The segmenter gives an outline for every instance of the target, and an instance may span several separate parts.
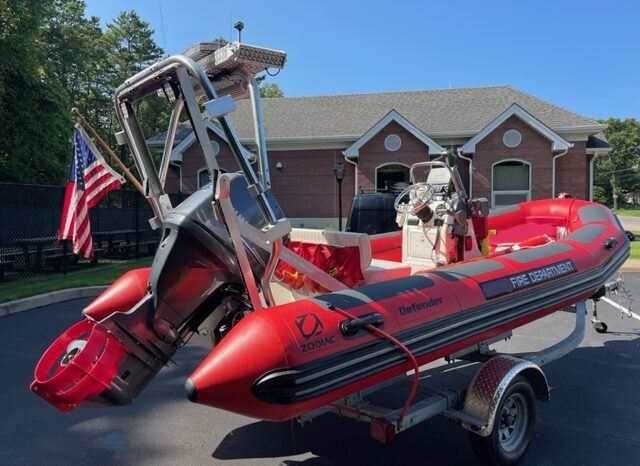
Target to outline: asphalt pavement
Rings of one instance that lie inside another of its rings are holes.
[[[88,299],[78,299],[0,318],[0,465],[108,465],[298,465],[313,466],[336,465],[476,465],[465,431],[442,418],[436,418],[400,434],[391,444],[383,445],[370,438],[368,425],[328,414],[301,429],[295,422],[275,423],[260,421],[190,403],[185,397],[183,383],[207,351],[190,345],[176,353],[177,365],[164,368],[132,405],[126,407],[79,409],[69,414],[60,413],[28,391],[35,364],[45,348],[60,332],[79,319],[79,312]],[[637,464],[640,445],[640,322],[622,318],[611,308],[600,304],[601,317],[609,326],[609,334],[597,334],[589,324],[583,343],[569,355],[544,367],[553,390],[549,403],[538,403],[538,419],[535,437],[523,465],[578,465]],[[559,312],[518,330],[512,339],[499,345],[499,349],[517,352],[535,350],[552,344],[571,331],[575,315]],[[640,298],[640,274],[626,272],[625,279],[632,292]]]

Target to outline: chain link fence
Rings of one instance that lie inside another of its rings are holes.
[[[15,281],[42,274],[63,273],[83,267],[141,257],[154,254],[160,238],[160,230],[153,231],[148,222],[153,215],[148,203],[136,191],[116,190],[111,192],[89,211],[95,258],[91,261],[73,254],[70,241],[57,240],[65,187],[0,183],[0,281]],[[178,203],[182,201],[182,194],[171,195],[172,201]]]

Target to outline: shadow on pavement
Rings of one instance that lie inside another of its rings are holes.
[[[612,336],[637,336],[637,332],[613,332],[609,335],[598,335],[592,331],[591,340],[600,339],[602,346],[578,348],[563,358],[545,367],[545,371],[554,390],[549,403],[538,403],[538,422],[534,440],[522,464],[528,465],[579,464],[609,464],[613,450],[619,464],[634,464],[640,444],[637,434],[640,411],[640,338],[625,340],[606,340]],[[315,457],[301,460],[289,459],[280,463],[288,466],[299,465],[316,466],[365,464],[369,465],[414,464],[446,465],[457,464],[476,464],[465,431],[442,418],[435,418],[400,434],[390,444],[382,445],[370,437],[367,424],[327,414],[302,427],[295,423],[255,422],[238,428],[227,434],[212,454],[214,458],[224,460],[285,457],[311,453]]]
[[[370,438],[368,425],[332,415],[321,416],[303,428],[296,423],[261,422],[187,402],[182,386],[186,378],[208,352],[204,349],[190,345],[175,354],[178,365],[164,368],[131,406],[107,409],[80,409],[63,416],[27,390],[35,363],[53,338],[78,319],[82,301],[57,306],[50,315],[43,311],[22,313],[0,319],[0,372],[4,376],[0,388],[0,465],[149,464],[157,465],[226,463],[239,464],[282,464],[290,466],[358,465],[435,465],[476,464],[465,431],[441,418],[435,418],[398,435],[391,444],[383,445]],[[606,315],[611,333],[599,335],[588,325],[583,346],[544,368],[553,390],[550,403],[538,403],[537,432],[523,465],[585,464],[590,465],[610,464],[613,457],[617,464],[636,464],[640,443],[638,432],[640,413],[640,324],[610,314]],[[556,336],[551,328],[570,328],[571,316],[558,313],[536,327],[523,330],[523,339],[513,338],[518,347],[526,338],[538,340]]]

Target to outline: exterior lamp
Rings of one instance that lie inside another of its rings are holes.
[[[338,185],[338,227],[339,231],[342,231],[342,182],[344,178],[344,166],[342,161],[338,161],[334,166],[333,169],[335,176],[336,181]]]

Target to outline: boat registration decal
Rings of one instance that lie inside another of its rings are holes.
[[[562,276],[568,275],[577,271],[575,264],[572,260],[565,260],[523,271],[518,273],[479,283],[479,285],[486,299],[490,299],[549,281]]]

